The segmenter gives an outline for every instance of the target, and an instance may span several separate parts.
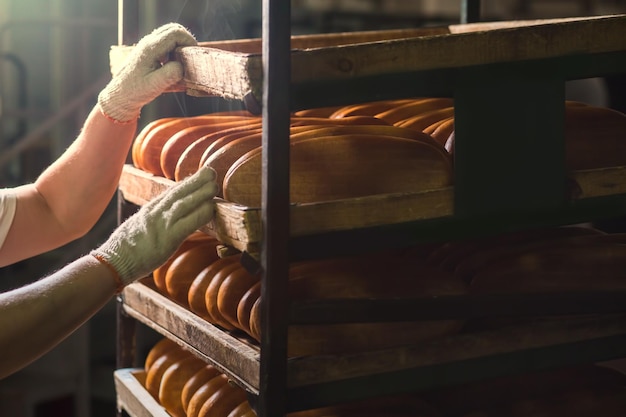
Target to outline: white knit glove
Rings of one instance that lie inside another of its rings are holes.
[[[192,46],[197,44],[196,39],[182,26],[176,23],[169,23],[155,30],[141,39],[127,58],[122,68],[99,94],[98,103],[102,112],[109,118],[121,123],[134,121],[138,118],[142,107],[150,102],[164,92],[167,88],[180,82],[183,77],[183,69],[181,63],[176,61],[168,61],[168,54],[174,51],[178,46]]]
[[[91,255],[113,269],[119,279],[118,285],[120,288],[147,275],[166,261],[187,237],[203,225],[211,221],[214,215],[214,203],[212,199],[217,194],[216,174],[210,167],[203,167],[193,175],[176,184],[148,203],[126,220],[115,230],[104,244],[92,251]]]

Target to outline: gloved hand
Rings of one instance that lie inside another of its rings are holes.
[[[217,192],[216,175],[214,170],[205,166],[183,181],[178,183],[148,203],[127,219],[115,230],[104,244],[92,251],[91,255],[110,267],[118,274],[120,288],[147,275],[166,261],[187,237],[200,227],[211,221],[214,215],[214,204],[212,200]]]
[[[121,123],[134,121],[138,118],[142,107],[153,100],[161,94],[169,87],[181,81],[183,77],[183,68],[179,61],[167,61],[168,54],[174,51],[177,46],[192,46],[197,44],[196,39],[182,26],[176,23],[170,23],[156,29],[151,33],[142,38],[137,44],[126,60],[123,67],[100,93],[98,97],[98,103],[102,112],[109,118]]]

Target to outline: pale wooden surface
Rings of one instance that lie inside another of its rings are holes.
[[[351,354],[314,356],[290,358],[288,364],[288,382],[290,388],[424,366],[449,363],[530,349],[624,334],[626,330],[625,315],[600,315],[595,316],[559,318],[508,326],[495,330],[454,335],[435,340],[389,349]],[[149,325],[167,337],[186,343],[200,356],[214,363],[229,375],[236,375],[235,379],[252,392],[258,392],[259,362],[260,355],[258,347],[222,331],[145,285],[136,283],[124,289],[125,310],[132,316]]]
[[[523,21],[492,22],[424,29],[345,33],[293,37],[292,83],[325,80],[341,80],[359,77],[406,72],[551,58],[571,55],[626,51],[626,37],[624,33],[626,15]],[[261,39],[250,39],[221,42],[201,42],[199,46],[179,48],[177,58],[185,67],[185,87],[188,93],[195,95],[215,95],[242,100],[251,91],[259,100],[262,90]],[[129,47],[120,46],[111,48],[110,57],[111,70],[115,74],[129,51]]]
[[[128,314],[154,329],[158,332],[190,347],[192,352],[206,360],[238,382],[252,392],[258,392],[259,382],[259,366],[260,356],[257,348],[209,323],[192,312],[147,286],[140,283],[134,283],[125,288],[123,292],[125,310]]]
[[[145,380],[145,373],[143,369],[133,368],[127,368],[125,369],[119,369],[114,372],[114,380],[117,396],[117,400],[118,408],[122,408],[132,417],[172,417],[150,394],[145,388],[144,384]]]

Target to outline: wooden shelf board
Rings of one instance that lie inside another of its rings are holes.
[[[290,390],[308,386],[362,378],[436,365],[454,367],[456,362],[461,366],[466,360],[489,361],[490,357],[508,353],[517,353],[523,357],[523,350],[547,348],[551,346],[626,334],[626,321],[623,314],[574,316],[567,319],[534,320],[529,323],[506,327],[497,330],[460,334],[411,346],[406,346],[378,351],[349,354],[288,358],[288,383]],[[241,384],[251,393],[258,394],[260,352],[258,347],[218,328],[144,284],[134,283],[123,291],[124,309],[133,317],[186,347],[199,356],[212,363]]]
[[[358,198],[306,204],[295,204],[291,206],[290,230],[293,237],[386,225],[391,225],[430,219],[445,218],[454,215],[454,187],[415,193],[377,195]],[[215,236],[223,242],[239,250],[248,252],[254,255],[259,253],[259,246],[262,239],[261,224],[261,209],[246,207],[223,200],[216,199],[216,218],[202,229]],[[571,172],[569,177],[575,185],[571,199],[578,200],[622,194],[626,193],[626,166]],[[140,206],[155,197],[174,184],[173,181],[147,173],[130,165],[125,165],[119,185],[125,200]]]
[[[132,417],[172,417],[150,394],[144,387],[146,374],[143,369],[135,368],[125,368],[114,371],[114,382],[116,390],[118,409],[123,409]]]
[[[347,80],[384,74],[403,73],[565,57],[574,54],[596,54],[626,50],[626,39],[623,35],[626,14],[574,18],[494,22],[400,30],[304,35],[292,36],[292,83],[297,85],[311,82]],[[242,100],[251,93],[259,103],[262,96],[262,59],[260,38],[228,41],[200,42],[198,46],[178,48],[177,58],[185,67],[185,89],[191,95],[213,95]],[[113,46],[110,53],[111,72],[115,74],[133,46]]]

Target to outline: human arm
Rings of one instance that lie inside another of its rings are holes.
[[[60,157],[47,168],[34,183],[16,188],[17,204],[15,218],[4,243],[0,248],[0,266],[5,266],[58,247],[80,237],[90,230],[102,214],[113,196],[137,128],[136,121],[142,107],[168,88],[182,79],[182,66],[176,61],[165,62],[165,56],[178,46],[196,44],[194,37],[180,25],[168,23],[141,40],[134,49],[123,68],[99,94],[98,103],[89,114],[77,138]]]
[[[166,261],[187,236],[213,218],[214,204],[212,200],[216,193],[215,172],[205,167],[145,205],[116,229],[105,243],[88,255],[82,257],[47,277],[17,289],[0,294],[0,379],[22,368],[48,351],[79,327],[103,306],[124,286],[148,274]]]

